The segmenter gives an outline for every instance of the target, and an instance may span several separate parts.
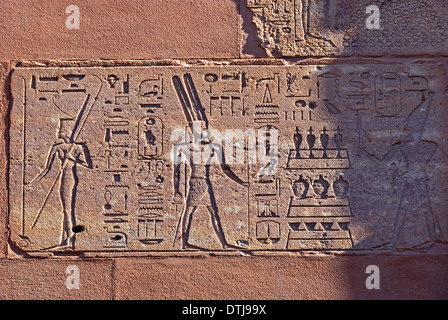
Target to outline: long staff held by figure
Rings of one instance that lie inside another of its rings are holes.
[[[92,100],[91,94],[88,94],[84,103],[76,119],[74,127],[70,136],[70,142],[71,144],[68,153],[69,154],[72,152],[75,146],[75,142],[79,135],[87,119],[99,93],[101,89],[102,85],[101,84],[95,97]],[[42,212],[46,205],[49,198],[61,176],[70,158],[66,157],[63,161],[58,173],[48,192],[40,209],[31,227],[33,229],[41,215]],[[100,81],[102,80],[98,78]]]

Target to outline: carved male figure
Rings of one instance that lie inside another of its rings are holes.
[[[179,220],[181,227],[182,249],[193,248],[188,242],[193,214],[199,207],[204,207],[210,215],[211,223],[215,233],[224,249],[233,247],[226,242],[218,211],[218,207],[216,203],[210,178],[210,167],[217,161],[224,174],[237,183],[243,185],[247,185],[235,175],[225,164],[224,153],[220,144],[212,143],[207,129],[207,121],[192,81],[188,74],[184,78],[187,88],[186,92],[179,77],[173,77],[173,83],[175,87],[185,115],[193,141],[186,146],[179,144],[174,149],[174,157],[178,157],[179,160],[175,161],[174,176],[174,197],[175,202],[179,202],[183,197],[180,191],[180,169],[181,163],[180,159],[184,157],[186,163],[190,169],[190,174],[185,199],[184,207]]]

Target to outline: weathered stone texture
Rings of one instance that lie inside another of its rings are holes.
[[[137,0],[122,1],[118,0],[108,1],[101,0],[92,2],[76,3],[55,0],[42,2],[34,0],[25,1],[5,0],[2,4],[2,11],[0,15],[0,37],[2,41],[0,56],[4,59],[162,59],[189,58],[237,58],[239,54],[238,31],[238,8],[235,2],[231,0],[210,1],[206,0],[183,1],[169,0]],[[67,5],[78,5],[80,12],[80,29],[66,29],[66,19],[70,16],[65,13]]]
[[[98,260],[90,261],[86,260],[82,261],[76,260],[44,260],[40,259],[28,260],[10,260],[2,259],[0,262],[0,299],[17,300],[46,300],[50,299],[59,300],[90,300],[103,299],[107,300],[113,298],[113,261]],[[67,278],[74,273],[70,271],[66,273],[68,267],[75,266],[79,269],[79,289],[74,289],[67,284]]]
[[[409,1],[401,1],[397,0],[389,1],[367,1],[319,0],[315,1],[305,0],[248,0],[248,7],[253,11],[253,20],[257,27],[259,40],[269,56],[277,57],[342,56],[349,56],[355,54],[373,56],[447,55],[448,49],[448,25],[446,19],[448,8],[446,2],[441,0],[421,1],[417,0]],[[366,9],[372,5],[377,7],[379,15],[375,20],[379,22],[378,29],[367,29],[366,24],[374,12]]]
[[[9,110],[9,64],[2,62],[0,65],[0,88],[1,92],[0,97],[0,120],[0,135],[5,138],[0,139],[0,179],[1,183],[0,192],[0,258],[4,258],[7,250],[7,241],[8,235],[6,226],[8,225],[8,193],[7,174],[8,162],[7,158],[8,148],[8,140],[6,139],[9,127],[7,121],[9,113],[8,108]]]

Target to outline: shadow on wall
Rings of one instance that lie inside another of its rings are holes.
[[[266,58],[268,57],[266,50],[262,47],[261,42],[258,35],[257,28],[253,21],[254,15],[247,5],[247,0],[232,0],[239,7],[239,11],[241,18],[241,27],[243,32],[241,41],[241,48],[240,50],[243,57]]]
[[[334,205],[329,214],[334,220],[320,215],[318,207],[313,209],[314,223],[307,219],[291,219],[289,225],[291,234],[299,230],[305,230],[316,237],[315,248],[332,249],[356,252],[389,252],[432,253],[447,252],[448,233],[447,196],[448,185],[446,155],[448,146],[443,137],[443,129],[447,118],[446,97],[447,88],[446,65],[437,60],[437,56],[447,53],[448,24],[444,19],[448,10],[448,5],[439,0],[429,1],[368,0],[363,1],[305,0],[243,0],[240,4],[243,31],[247,34],[242,50],[243,57],[282,59],[287,64],[307,65],[306,58],[333,58],[321,60],[310,77],[318,91],[316,107],[322,109],[326,115],[312,121],[297,120],[297,127],[302,133],[311,128],[315,129],[313,144],[320,139],[320,148],[329,148],[328,141],[340,134],[339,150],[346,150],[351,170],[340,170],[341,185],[328,181],[329,188],[333,187],[335,200],[339,197],[335,188],[348,188],[346,195],[351,213],[347,216]],[[362,264],[382,259],[357,259],[347,263],[347,281],[359,290],[359,280],[351,277],[351,270],[358,269],[364,275]],[[325,180],[331,167],[326,169],[300,169],[300,176],[318,175]],[[391,268],[390,276],[399,271],[400,259],[386,258],[383,264]],[[343,230],[349,231],[351,244],[349,249],[336,240]],[[377,21],[379,17],[380,29],[368,29],[366,23]],[[422,272],[426,267],[417,263],[413,272]],[[378,9],[379,16],[372,16],[377,12],[366,10],[372,4]],[[311,97],[301,99],[307,107],[313,101]],[[301,141],[311,149],[305,132]],[[325,132],[325,128],[338,128],[339,132]],[[397,291],[396,295],[417,296]],[[288,88],[294,77],[286,80]],[[297,79],[303,87],[308,83]],[[303,244],[308,240],[297,238]],[[383,57],[374,61],[370,57]],[[316,64],[317,60],[313,59],[309,64]],[[329,163],[325,158],[320,163]],[[427,56],[419,59],[414,56]]]

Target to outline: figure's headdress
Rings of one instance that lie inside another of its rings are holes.
[[[188,124],[191,130],[193,130],[193,123],[197,121],[204,122],[205,129],[208,129],[208,121],[201,103],[196,89],[192,78],[190,74],[185,74],[183,77],[183,82],[178,76],[174,76],[172,80],[185,117]]]
[[[431,106],[434,94],[433,92],[429,92],[427,98],[412,111],[409,116],[407,122],[405,129],[406,133],[415,134],[422,133],[425,127]]]

